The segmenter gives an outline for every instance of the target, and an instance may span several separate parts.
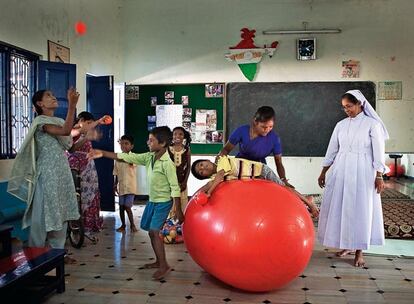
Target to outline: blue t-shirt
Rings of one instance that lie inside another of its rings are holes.
[[[239,144],[239,152],[236,157],[267,163],[266,162],[265,158],[270,155],[278,155],[282,154],[282,151],[280,139],[278,135],[271,131],[265,136],[258,136],[251,140],[250,137],[250,125],[243,125],[238,128],[230,135],[229,140],[231,144],[235,145]]]

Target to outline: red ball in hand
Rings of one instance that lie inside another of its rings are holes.
[[[103,124],[108,125],[112,123],[112,119],[110,115],[106,115],[102,117]]]

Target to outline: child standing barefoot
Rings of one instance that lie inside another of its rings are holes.
[[[189,133],[182,127],[175,127],[173,130],[173,143],[169,147],[168,151],[171,159],[174,163],[176,167],[176,171],[178,182],[180,187],[181,195],[181,210],[184,211],[188,202],[188,196],[187,183],[191,167],[191,153],[190,148],[191,138]],[[172,209],[169,216],[173,217],[175,213],[175,209]]]
[[[146,268],[159,268],[153,275],[153,279],[159,280],[166,276],[171,270],[166,258],[164,244],[159,235],[160,230],[164,223],[173,204],[170,198],[173,198],[177,218],[180,224],[184,221],[184,216],[180,207],[180,190],[177,179],[175,167],[168,154],[167,149],[172,139],[171,130],[167,127],[156,127],[150,131],[149,137],[147,142],[150,152],[137,154],[135,153],[117,153],[99,150],[92,150],[89,154],[89,158],[96,158],[105,157],[146,166],[148,180],[150,201],[146,205],[141,221],[141,229],[148,231],[152,247],[156,256],[156,262],[143,266]]]
[[[131,209],[133,205],[135,197],[137,193],[136,184],[136,165],[125,162],[117,161],[116,159],[114,166],[113,174],[115,177],[114,186],[114,190],[117,195],[118,193],[119,201],[119,212],[122,225],[115,230],[118,232],[125,232],[126,227],[125,220],[125,212],[127,213],[130,225],[131,232],[136,232],[138,231],[134,223],[132,210]],[[134,146],[133,144],[134,140],[132,136],[127,135],[123,135],[120,140],[121,149],[123,153],[130,153]]]
[[[54,248],[63,249],[66,239],[67,221],[79,219],[79,215],[75,189],[65,151],[72,146],[72,139],[70,135],[73,124],[74,116],[79,95],[72,87],[68,92],[68,109],[66,120],[54,116],[54,112],[58,107],[57,100],[51,91],[43,90],[36,92],[33,97],[32,101],[38,115],[33,121],[30,129],[16,157],[8,185],[8,192],[27,202],[27,208],[23,220],[23,228],[30,226],[29,247],[44,247],[48,245]]]

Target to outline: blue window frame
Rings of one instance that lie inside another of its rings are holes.
[[[10,158],[14,158],[19,149],[30,126],[34,116],[31,103],[31,97],[36,89],[37,62],[41,59],[39,55],[2,42],[0,42],[0,135],[1,139],[0,146],[0,159]]]

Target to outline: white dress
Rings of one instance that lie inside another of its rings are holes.
[[[354,118],[347,118],[337,123],[330,140],[327,152],[322,166],[331,166],[327,173],[326,184],[321,207],[318,229],[318,239],[324,246],[342,249],[358,250],[366,250],[371,245],[384,245],[384,234],[382,210],[380,195],[376,192],[375,185],[376,171],[385,172],[384,140],[381,134],[381,125],[375,120],[361,112]]]

